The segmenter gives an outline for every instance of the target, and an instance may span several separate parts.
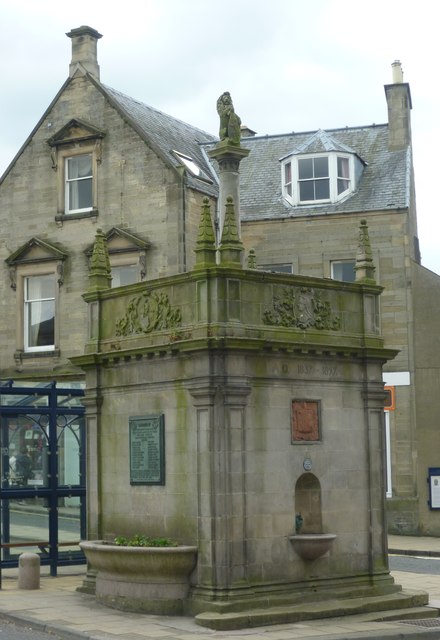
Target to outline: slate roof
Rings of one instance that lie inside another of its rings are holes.
[[[193,188],[213,196],[219,195],[216,180],[213,170],[205,154],[201,143],[214,142],[218,140],[215,136],[175,118],[107,86],[100,84],[110,101],[126,118],[133,127],[158,155],[168,163],[177,168],[183,166],[172,151],[176,151],[191,157],[198,166],[213,180],[213,185],[192,175],[190,171],[187,171],[188,185]]]
[[[389,152],[388,147],[388,124],[362,127],[335,129],[326,132],[322,131],[242,138],[242,146],[248,148],[251,153],[240,163],[240,196],[241,218],[247,220],[284,218],[304,215],[361,212],[405,208],[409,207],[410,183],[411,149]],[[281,159],[293,153],[323,150],[322,144],[331,146],[330,150],[339,148],[353,151],[365,164],[357,190],[338,204],[302,205],[292,206],[282,197],[281,184]]]

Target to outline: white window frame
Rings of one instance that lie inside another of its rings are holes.
[[[27,354],[57,351],[59,342],[59,328],[58,324],[59,312],[59,284],[57,280],[57,265],[53,262],[31,265],[17,265],[17,315],[16,340],[17,348],[22,352]],[[34,347],[29,347],[28,340],[28,333],[27,316],[25,306],[26,284],[26,279],[30,277],[44,275],[51,275],[54,279],[54,344]]]
[[[311,154],[296,156],[290,156],[282,161],[281,166],[282,191],[284,199],[294,206],[313,206],[318,204],[335,203],[345,198],[354,188],[354,155],[335,152],[327,153]],[[328,158],[329,198],[317,200],[300,200],[299,179],[299,161],[318,158]],[[338,158],[348,159],[348,163],[349,175],[347,179],[345,176],[338,176]],[[348,181],[348,188],[338,194],[338,180],[343,179]],[[290,165],[290,172],[291,182],[286,182],[286,178],[289,174],[289,169],[287,165]]]
[[[391,498],[393,494],[392,483],[392,468],[391,445],[391,438],[390,415],[390,411],[385,410],[385,442],[386,464],[386,497]]]
[[[64,185],[65,207],[65,214],[67,215],[75,213],[84,213],[93,210],[93,199],[94,201],[93,192],[94,187],[93,164],[93,154],[89,152],[79,153],[67,156],[64,159]],[[77,183],[84,180],[91,180],[91,199],[90,206],[79,208],[72,208],[70,201],[70,186],[73,182]],[[91,173],[89,175],[76,178],[69,178],[68,166],[70,161],[85,156],[90,158]]]
[[[356,260],[354,258],[350,259],[341,259],[331,260],[330,263],[330,267],[331,279],[336,280],[344,282],[355,282],[355,277],[353,281],[349,280],[339,280],[341,279],[335,277],[334,272],[334,267],[337,263],[338,265],[342,263],[346,264],[350,264],[353,263],[355,269],[356,264]]]
[[[126,285],[115,284],[115,277],[114,279],[115,274],[115,270],[121,269],[125,269],[129,268],[134,270],[136,274],[136,280],[127,284],[134,284],[138,282],[139,282],[139,271],[138,264],[130,262],[129,264],[111,265],[112,281],[111,287],[115,287],[122,286],[128,286]]]
[[[141,281],[140,264],[140,257],[139,252],[130,251],[131,252],[116,254],[109,253],[110,264],[112,272],[114,268],[127,267],[136,267],[137,271],[137,279],[133,284]],[[112,287],[116,287],[112,280]]]
[[[84,144],[80,145],[75,143],[58,147],[56,152],[57,184],[58,191],[57,212],[59,219],[72,218],[86,216],[97,215],[97,179],[98,173],[97,168],[100,161],[100,151],[101,147],[94,142],[93,144]],[[68,184],[67,179],[67,160],[76,156],[82,155],[91,155],[92,165],[92,207],[76,210],[69,210],[69,206],[67,188]]]

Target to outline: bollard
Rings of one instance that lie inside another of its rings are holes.
[[[40,558],[38,554],[34,553],[22,553],[19,557],[18,588],[30,590],[40,588]]]

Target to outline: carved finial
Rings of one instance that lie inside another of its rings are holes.
[[[217,100],[217,109],[220,119],[219,137],[221,141],[225,140],[234,145],[240,145],[241,133],[241,120],[237,114],[235,113],[230,93],[225,91]]]
[[[362,219],[360,223],[358,249],[356,256],[356,263],[355,267],[356,275],[356,282],[361,282],[376,283],[374,275],[375,269],[373,262],[372,252],[371,247],[367,223],[366,219]]]
[[[96,233],[89,273],[89,286],[88,291],[95,291],[110,288],[111,286],[111,270],[106,237],[101,228],[99,228]]]
[[[251,248],[249,251],[247,262],[248,269],[253,269],[253,270],[257,269],[257,265],[255,249]]]
[[[205,248],[210,247],[215,244],[215,237],[212,222],[210,208],[210,203],[209,198],[203,198],[203,203],[199,228],[197,240],[197,246]]]
[[[234,202],[232,196],[228,196],[226,200],[226,209],[225,218],[222,235],[221,242],[222,245],[227,244],[241,244],[238,232],[235,214]]]
[[[203,200],[201,215],[198,234],[195,251],[196,255],[196,263],[195,268],[205,268],[212,265],[215,265],[216,259],[215,237],[212,222],[209,198],[205,197]]]
[[[222,266],[241,266],[241,258],[244,248],[239,236],[235,214],[233,198],[229,195],[226,200],[226,210],[220,247],[221,259]]]

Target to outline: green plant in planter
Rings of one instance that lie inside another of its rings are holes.
[[[119,536],[115,537],[114,541],[117,546],[142,547],[177,547],[178,543],[170,538],[162,537],[153,537],[146,536],[142,534],[136,534],[130,538],[123,536]]]

